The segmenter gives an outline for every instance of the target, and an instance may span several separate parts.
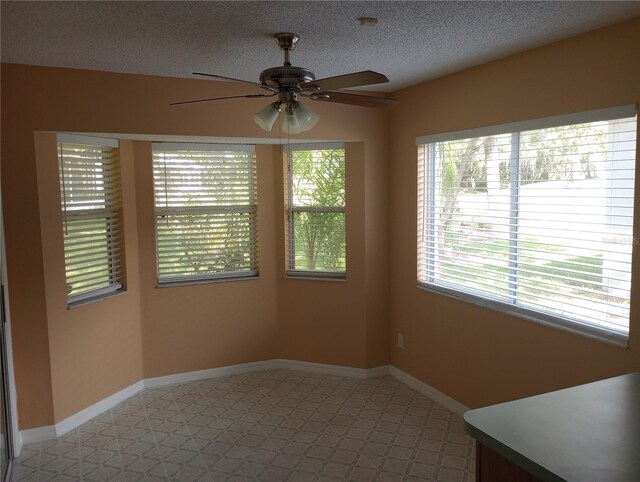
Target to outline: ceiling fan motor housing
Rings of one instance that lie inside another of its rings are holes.
[[[305,68],[292,66],[283,66],[279,67],[274,67],[264,70],[260,75],[260,84],[277,89],[293,89],[302,83],[315,81],[315,74],[310,70]]]
[[[276,43],[284,53],[284,62],[283,66],[267,68],[261,72],[258,83],[219,75],[193,72],[194,74],[208,76],[219,79],[243,82],[268,90],[269,94],[253,94],[228,96],[173,103],[172,105],[181,104],[186,104],[244,97],[249,98],[278,96],[278,100],[254,116],[258,124],[266,130],[270,130],[275,120],[274,113],[281,113],[283,108],[291,116],[295,112],[308,110],[302,103],[298,102],[298,95],[316,101],[325,101],[379,108],[389,107],[395,103],[394,99],[389,99],[336,92],[328,92],[345,88],[384,83],[389,81],[384,75],[369,70],[316,80],[314,73],[309,69],[292,65],[290,61],[290,54],[297,44],[299,36],[290,32],[281,32],[273,36]],[[314,126],[318,116],[306,112],[307,120],[312,120]]]

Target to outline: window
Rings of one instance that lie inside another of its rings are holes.
[[[256,186],[254,146],[231,146],[219,145],[154,143],[153,148],[153,164],[155,199],[157,260],[158,283],[194,282],[258,276],[256,249]]]
[[[122,288],[123,271],[122,267],[123,253],[122,211],[121,206],[119,160],[116,140],[79,137],[58,135],[59,172],[63,221],[65,268],[68,304],[104,296]]]
[[[346,267],[345,214],[345,151],[343,145],[318,144],[310,146],[291,146],[287,166],[288,204],[288,275],[336,278],[344,278]]]
[[[633,226],[636,131],[635,105],[481,129],[419,138],[418,181],[418,281],[421,286],[445,294],[617,343],[624,343],[628,340],[632,249],[635,244]]]

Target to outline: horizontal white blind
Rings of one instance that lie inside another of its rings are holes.
[[[637,118],[629,117],[526,131],[443,141],[419,146],[418,281],[425,286],[439,288],[448,294],[463,293],[468,299],[491,300],[508,311],[559,324],[567,328],[619,341],[628,338],[632,250],[634,245],[633,224]]]
[[[289,232],[288,273],[309,276],[311,272],[321,276],[345,277],[346,267],[345,210],[345,150],[343,144],[333,144],[295,146],[291,148],[288,166],[288,201],[289,205],[288,218]]]
[[[158,279],[160,283],[181,282],[257,275],[256,195],[255,154],[246,146],[222,146],[217,149],[212,145],[206,147],[173,144],[168,146],[158,143],[153,146],[153,159],[156,223],[157,261]]]
[[[120,288],[122,277],[122,239],[121,194],[118,149],[101,145],[77,144],[59,142],[58,147],[60,183],[63,217],[65,268],[68,297],[70,303],[106,293]]]

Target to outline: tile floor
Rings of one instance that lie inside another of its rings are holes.
[[[239,481],[400,480],[457,481],[470,482],[474,480],[474,443],[463,432],[461,418],[390,377],[364,380],[284,370],[274,370],[199,381],[153,389],[147,389],[57,440],[26,445],[15,465],[12,481]]]

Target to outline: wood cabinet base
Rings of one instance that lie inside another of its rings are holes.
[[[543,482],[518,466],[504,457],[478,442],[476,442],[476,482]]]

